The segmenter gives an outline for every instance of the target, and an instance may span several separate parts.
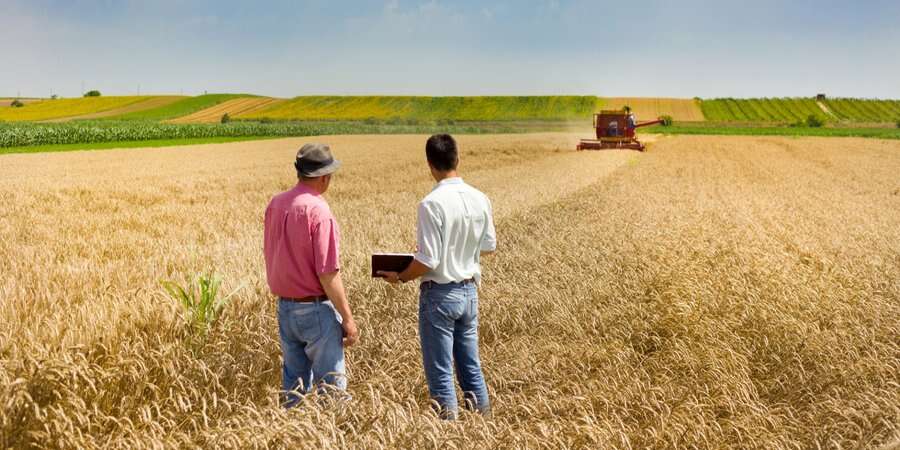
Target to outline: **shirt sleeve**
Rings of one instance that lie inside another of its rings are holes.
[[[312,234],[312,246],[315,272],[319,275],[338,271],[340,266],[339,261],[339,233],[336,221],[332,218],[323,220],[315,225]]]
[[[487,214],[485,231],[480,244],[480,250],[484,252],[492,252],[496,250],[496,233],[493,219],[492,206],[489,200],[486,198],[487,206]]]
[[[440,213],[433,204],[423,202],[419,204],[417,212],[417,251],[415,255],[415,259],[424,265],[431,269],[437,268],[441,259],[442,243],[441,227],[442,222]]]

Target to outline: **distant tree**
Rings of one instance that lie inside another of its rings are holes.
[[[10,104],[11,107],[23,107],[24,105],[25,104],[18,99],[14,99]]]
[[[673,123],[673,117],[669,115],[664,115],[660,117],[662,121],[661,125],[665,127],[671,126]]]
[[[99,97],[101,96],[101,92],[97,90],[90,90],[84,94],[84,97]]]
[[[59,97],[58,96],[57,94],[53,94],[52,96],[51,94],[51,100],[55,100]]]
[[[225,124],[231,121],[230,115],[228,113],[224,113],[219,121],[223,124]]]

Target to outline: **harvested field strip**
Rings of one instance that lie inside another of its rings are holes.
[[[663,115],[671,115],[675,121],[703,121],[704,117],[702,111],[696,101],[692,99],[666,98],[602,97],[603,109],[620,109],[626,105],[630,106],[634,110],[639,121],[652,120]]]
[[[229,100],[186,116],[176,118],[168,121],[170,123],[212,123],[219,122],[222,116],[227,113],[232,117],[242,114],[249,113],[265,108],[276,105],[284,100],[264,97],[247,97],[245,98],[237,98]]]
[[[73,120],[88,120],[106,118],[131,113],[145,111],[166,106],[175,103],[186,98],[182,96],[160,96],[150,98],[144,101],[137,102],[123,107],[89,114],[46,120],[46,122],[65,122]]]
[[[111,96],[105,97],[70,98],[43,101],[16,108],[6,108],[0,109],[0,121],[38,121],[66,117],[71,117],[116,109],[155,98],[152,96]]]
[[[245,94],[206,94],[194,97],[189,97],[169,105],[144,111],[130,113],[109,117],[110,120],[133,120],[160,121],[179,117],[189,115],[201,110],[208,108],[229,100],[238,98],[251,97]]]
[[[485,283],[480,289],[481,354],[494,403],[494,418],[488,422],[467,414],[459,424],[443,424],[429,414],[415,329],[417,299],[412,285],[392,288],[368,279],[368,256],[372,251],[412,249],[415,202],[433,186],[421,155],[424,136],[323,136],[344,164],[327,195],[342,228],[342,268],[363,334],[362,342],[348,352],[353,408],[321,408],[311,404],[285,414],[276,404],[280,370],[275,307],[266,287],[261,255],[261,217],[269,196],[294,184],[291,158],[306,139],[130,151],[127,158],[108,153],[0,156],[0,230],[7,239],[0,249],[0,290],[0,343],[0,403],[0,444],[7,447],[201,447],[264,447],[277,438],[324,448],[421,448],[448,441],[467,448],[757,447],[761,448],[878,447],[898,435],[900,347],[895,339],[900,328],[900,209],[896,174],[900,169],[900,143],[857,139],[674,137],[661,139],[647,152],[565,152],[578,135],[545,134],[530,136],[463,136],[459,138],[464,178],[492,196],[500,241],[499,253],[485,259]],[[159,295],[158,280],[215,266],[230,286],[246,285],[226,311],[225,321],[196,352],[186,346],[179,312]]]
[[[238,115],[238,118],[248,119],[305,120],[363,120],[367,119],[384,120],[411,120],[434,121],[442,120],[469,121],[550,120],[586,120],[598,107],[598,98],[590,96],[446,97],[379,96],[307,96],[294,98],[268,108]]]

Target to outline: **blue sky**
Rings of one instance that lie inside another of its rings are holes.
[[[246,92],[284,97],[314,94],[502,95],[565,94],[692,97],[809,96],[821,91],[834,96],[900,98],[900,2],[893,0],[702,1],[698,0],[590,1],[562,0],[502,1],[374,0],[370,1],[98,0],[0,0],[0,53],[4,60],[0,78],[0,95],[77,96],[82,86],[112,94],[156,93]]]

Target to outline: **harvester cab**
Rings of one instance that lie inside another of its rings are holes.
[[[576,148],[580,150],[627,149],[642,151],[646,148],[636,137],[635,132],[636,128],[663,123],[663,119],[640,123],[629,123],[629,110],[624,109],[620,110],[604,110],[593,115],[593,125],[596,135],[596,139],[582,139]]]

